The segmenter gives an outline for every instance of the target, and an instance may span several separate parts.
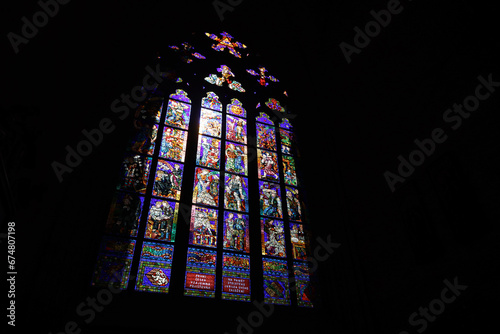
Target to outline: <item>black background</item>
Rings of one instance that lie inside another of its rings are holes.
[[[498,258],[499,178],[498,92],[494,93],[455,131],[442,118],[444,111],[474,93],[480,75],[500,81],[497,46],[498,23],[494,9],[471,1],[403,1],[403,10],[347,64],[339,46],[342,41],[353,45],[354,27],[363,28],[372,18],[369,11],[387,8],[387,1],[243,1],[225,14],[222,23],[211,1],[121,1],[91,2],[73,1],[60,7],[59,13],[15,54],[6,36],[10,32],[20,34],[23,16],[30,17],[41,8],[33,1],[3,8],[1,144],[3,162],[10,188],[3,182],[2,203],[2,224],[12,219],[16,222],[18,293],[17,323],[38,332],[60,332],[68,320],[77,320],[76,305],[97,292],[87,287],[126,139],[131,129],[125,120],[60,184],[50,164],[54,161],[64,161],[66,145],[74,146],[82,139],[81,130],[95,128],[103,117],[111,117],[110,103],[142,81],[145,66],[153,63],[158,51],[194,32],[226,30],[263,57],[294,98],[293,112],[297,114],[297,134],[300,138],[301,164],[309,215],[316,234],[343,244],[327,261],[322,262],[319,270],[322,305],[311,317],[281,308],[255,332],[269,333],[281,327],[294,333],[310,326],[313,333],[382,333],[417,332],[408,322],[408,316],[441,295],[445,279],[469,286],[424,332],[441,333],[462,329],[480,331],[493,323],[498,310]],[[127,325],[130,319],[120,318],[120,304],[132,297],[124,294],[98,314],[90,332],[101,333],[147,332],[171,326],[180,332],[219,332],[235,332],[237,315],[245,316],[253,308],[221,306],[220,310],[187,301],[178,306],[179,311],[152,318],[141,316],[142,329]],[[397,172],[399,155],[406,157],[416,148],[413,140],[428,138],[434,128],[444,128],[448,139],[392,193],[384,178],[384,171]],[[216,319],[213,323],[196,320],[203,308]],[[156,303],[143,307],[159,310],[162,301],[156,297]]]

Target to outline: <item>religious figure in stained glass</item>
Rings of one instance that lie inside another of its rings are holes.
[[[199,245],[209,247],[217,247],[217,224],[218,210],[195,206],[192,207],[191,218],[190,230],[189,243],[192,245]]]
[[[220,163],[220,140],[215,138],[199,135],[198,138],[198,143],[196,164],[202,166],[217,169],[219,169]]]
[[[284,228],[283,222],[278,220],[263,218],[261,221],[261,235],[262,255],[266,255],[282,257],[286,257],[285,243]]]
[[[203,78],[209,83],[214,84],[218,86],[222,86],[226,82],[228,83],[228,87],[233,90],[240,92],[245,92],[245,91],[240,82],[230,79],[235,76],[229,67],[225,65],[221,65],[221,67],[217,68],[217,71],[221,73],[221,77],[218,77],[217,74],[211,74],[207,77]]]
[[[240,118],[227,115],[226,120],[226,139],[229,140],[241,143],[246,144],[247,140],[247,127],[246,120]]]
[[[163,134],[161,147],[160,152],[160,157],[178,161],[184,162],[186,145],[187,139],[187,132],[182,130],[168,127],[165,127]]]
[[[266,82],[266,79],[268,79],[273,82],[279,82],[279,80],[273,76],[269,75],[270,76],[266,76],[265,74],[267,71],[268,70],[264,67],[260,67],[258,68],[259,72],[254,71],[256,70],[248,69],[246,70],[248,73],[254,76],[259,76],[259,77],[258,81],[261,86],[268,86],[268,82]]]
[[[308,241],[306,237],[303,225],[298,224],[294,223],[290,223],[290,239],[292,246],[293,255],[294,259],[299,260],[307,260],[307,255]]]
[[[224,214],[224,222],[223,226],[224,232],[224,238],[223,245],[224,249],[229,250],[236,251],[249,252],[249,219],[248,215],[243,214],[239,213],[235,213],[226,211]]]
[[[173,100],[169,100],[166,113],[165,124],[170,126],[177,127],[183,129],[187,129],[189,125],[191,107],[188,103],[180,102]]]
[[[301,221],[302,219],[302,214],[301,205],[299,199],[298,190],[294,188],[288,187],[286,187],[286,194],[287,208],[290,221],[291,220],[297,221]]]
[[[137,234],[144,198],[134,193],[117,192],[114,197],[109,214],[105,230],[107,233],[135,237]]]
[[[207,109],[202,108],[200,118],[199,133],[202,134],[220,138],[221,136],[222,118],[222,114],[213,110]]]
[[[230,172],[243,175],[247,175],[247,148],[245,145],[241,145],[228,142],[226,142],[226,147],[225,151],[226,159],[225,170]]]
[[[219,190],[219,172],[201,168],[196,168],[195,173],[195,179],[193,193],[193,203],[202,204],[217,207],[219,198],[218,194]]]
[[[257,149],[258,174],[258,178],[277,182],[279,181],[277,153],[266,151],[265,150]]]
[[[158,161],[154,184],[153,187],[153,195],[172,199],[179,200],[180,196],[181,187],[183,170],[183,165],[181,164],[159,159]]]
[[[199,59],[206,59],[206,57],[205,57],[199,53],[195,52],[191,52],[194,50],[194,47],[189,44],[190,43],[184,42],[181,44],[182,48],[179,47],[174,45],[168,47],[170,48],[177,51],[177,52],[181,53],[181,60],[186,63],[190,63],[194,60],[190,57],[193,56]]]
[[[282,218],[282,211],[280,193],[279,185],[269,182],[259,181],[260,203],[260,214],[265,216],[277,218]]]
[[[229,34],[226,32],[222,32],[221,35],[223,37],[219,37],[213,34],[207,33],[206,34],[208,37],[217,42],[217,43],[212,45],[212,48],[217,51],[222,51],[226,49],[227,48],[232,55],[238,58],[241,58],[241,54],[235,49],[238,48],[246,48],[246,45],[236,41],[232,41],[233,37]]]
[[[140,120],[135,119],[133,123],[136,130],[137,130],[131,142],[130,150],[136,153],[140,153],[149,155],[153,155],[155,145],[155,141],[157,137],[158,128],[158,124],[151,124],[139,121]]]
[[[244,212],[248,212],[248,179],[244,177],[238,175],[226,174],[225,179],[225,194],[224,205],[225,209]]]
[[[275,128],[272,126],[259,123],[257,123],[257,147],[265,149],[270,150],[276,151],[276,145]]]
[[[289,185],[297,186],[297,180],[295,164],[293,157],[291,156],[284,155],[282,158],[283,166],[283,171],[284,175],[285,183]]]
[[[123,190],[136,192],[141,193],[145,193],[150,169],[151,161],[151,157],[146,157],[139,155],[130,155],[126,156],[122,164],[122,178],[119,183],[117,187],[118,190]]]
[[[152,198],[151,200],[146,231],[145,232],[145,238],[174,242],[175,241],[176,227],[179,203]]]

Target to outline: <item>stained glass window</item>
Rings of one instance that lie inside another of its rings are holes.
[[[270,150],[276,151],[276,141],[275,128],[274,126],[257,123],[257,147],[265,149]]]
[[[222,299],[245,301],[250,301],[250,255],[236,254],[225,252],[223,254],[223,270],[222,274],[223,278],[223,284]]]
[[[94,286],[104,286],[110,283],[124,290],[129,287],[129,278],[135,276],[135,289],[139,291],[165,293],[169,291],[171,271],[181,194],[187,136],[190,120],[191,102],[185,91],[179,89],[169,96],[168,103],[164,103],[163,97],[153,95],[142,105],[137,108],[133,122],[136,132],[133,136],[122,163],[121,176],[116,187],[118,191],[114,195],[105,228],[106,235],[102,242],[92,282]],[[139,253],[136,273],[131,276],[131,270],[134,253]],[[156,136],[161,133],[161,145],[157,145]],[[112,237],[112,234],[130,238],[122,239]],[[138,250],[135,246],[137,241],[142,241]]]
[[[196,163],[197,165],[211,168],[215,169],[219,169],[220,165],[220,147],[221,141],[218,139],[206,136],[199,135],[198,142],[197,154]]]
[[[190,231],[189,244],[194,245],[199,245],[209,247],[217,247],[217,232],[218,214],[218,210],[196,206],[192,206],[191,218]]]
[[[226,142],[225,154],[226,158],[225,163],[225,170],[232,173],[244,175],[248,175],[247,153],[247,149],[246,145],[242,145],[229,142]]]
[[[183,62],[191,63],[217,53],[231,59],[211,62],[216,67],[200,71],[201,75],[179,71],[197,66],[189,65],[163,72],[162,76],[170,76],[169,84],[161,87],[212,87],[220,96],[209,90],[194,104],[183,89],[174,89],[168,96],[162,92],[154,93],[134,112],[134,129],[121,165],[121,174],[112,198],[92,282],[96,286],[107,286],[110,282],[118,288],[160,294],[169,292],[171,279],[181,282],[184,275],[184,295],[228,300],[234,303],[251,300],[251,292],[260,294],[266,303],[312,307],[313,295],[308,264],[309,252],[309,227],[303,198],[306,194],[296,174],[301,161],[296,161],[297,141],[290,122],[286,117],[286,101],[259,95],[263,87],[279,82],[263,65],[245,70],[235,64],[245,46],[223,31],[219,36],[205,33],[213,41],[212,50],[199,49],[186,42],[169,47],[179,53]],[[259,266],[262,260],[263,274],[253,286],[250,277],[261,270],[251,270],[250,264]],[[185,266],[174,259],[180,241],[186,256]],[[249,75],[256,77],[244,83],[255,94],[249,94],[236,79]],[[250,234],[260,237],[260,246],[250,249]],[[257,106],[248,110],[244,108],[256,102]],[[185,172],[192,173],[187,180],[183,180]],[[198,131],[193,133],[192,124],[196,124]],[[188,79],[193,86],[178,76]]]
[[[233,212],[225,211],[224,216],[224,225],[223,229],[224,233],[224,241],[223,248],[226,250],[239,251],[247,253],[249,252],[249,216],[245,214],[237,213]]]
[[[126,289],[129,280],[131,267],[136,241],[132,239],[122,239],[107,237],[102,239],[98,258],[92,281],[92,285],[106,287],[110,285],[116,288]]]
[[[208,37],[217,42],[217,43],[212,45],[212,48],[217,51],[223,51],[227,48],[230,53],[237,58],[241,58],[241,54],[235,48],[246,48],[246,45],[236,41],[232,41],[233,37],[226,32],[222,32],[220,37],[213,34],[207,33],[206,34]]]
[[[175,238],[179,203],[176,202],[152,198],[151,201],[145,234],[145,238],[174,242]]]
[[[285,260],[263,257],[263,276],[264,302],[269,303],[286,305],[290,304],[289,280],[288,277],[289,274],[288,270],[287,261]]]
[[[228,140],[246,144],[247,136],[247,125],[246,120],[228,115],[226,117],[226,139]]]
[[[135,289],[140,291],[157,292],[168,293],[170,284],[171,269],[174,247],[170,245],[151,242],[144,242],[142,248],[141,256],[139,265],[137,282]]]
[[[216,263],[217,253],[215,250],[201,249],[190,247],[189,246],[187,254],[187,260],[185,282],[185,288],[184,295],[190,296],[207,297],[211,298],[215,297],[216,281],[215,283]]]
[[[243,212],[248,212],[248,179],[242,176],[229,174],[225,174],[225,186],[224,209],[231,210]]]
[[[279,220],[266,218],[261,218],[261,233],[262,255],[282,257],[286,257],[284,226],[283,221]]]
[[[105,229],[106,233],[113,235],[118,235],[134,237],[137,235],[142,209],[144,201],[144,197],[134,193],[117,192],[114,196]]]

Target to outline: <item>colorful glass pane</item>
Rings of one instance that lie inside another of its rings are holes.
[[[290,185],[297,186],[297,179],[294,158],[291,156],[282,155],[283,168],[283,172],[285,181],[286,184]]]
[[[180,89],[177,89],[176,92],[170,95],[169,98],[184,102],[191,103],[191,101],[187,95],[188,94],[184,91]]]
[[[282,153],[287,154],[292,154],[292,149],[291,149],[293,141],[293,133],[289,131],[280,128],[279,130],[281,142],[281,147]]]
[[[171,126],[183,129],[188,129],[189,125],[191,109],[191,105],[183,102],[179,102],[174,100],[169,100],[166,113],[165,124]]]
[[[147,100],[144,104],[138,107],[136,111],[134,116],[136,121],[138,121],[142,124],[151,124],[160,122],[161,112],[163,104],[164,99],[161,97],[152,97]]]
[[[176,229],[178,214],[179,203],[158,199],[152,198],[151,200],[147,224],[145,234],[145,238],[166,241],[173,242],[175,241]]]
[[[265,102],[265,105],[269,108],[273,110],[280,111],[280,112],[284,112],[286,110],[281,106],[279,101],[273,98],[269,98],[267,102]]]
[[[190,227],[189,244],[194,245],[198,245],[208,247],[217,247],[217,228],[218,210],[196,206],[192,206],[191,215]]]
[[[258,176],[261,179],[279,182],[278,161],[278,157],[276,153],[263,150],[257,148]]]
[[[220,169],[220,148],[221,140],[217,139],[211,137],[199,135],[198,138],[198,144],[196,162],[197,165],[216,169]]]
[[[181,164],[159,159],[158,161],[154,184],[153,187],[153,195],[166,198],[178,200],[180,199],[180,195],[182,182],[182,178],[184,166]]]
[[[226,174],[225,179],[225,188],[224,209],[231,210],[243,212],[248,212],[248,179],[244,177],[238,175]]]
[[[259,123],[256,124],[257,128],[257,147],[265,149],[270,150],[276,151],[276,143],[275,130],[274,126],[266,125]]]
[[[260,208],[260,214],[265,216],[277,218],[282,218],[282,209],[280,192],[280,188],[278,184],[271,183],[269,182],[259,181]]]
[[[206,37],[207,36],[218,43],[213,44],[212,47],[215,50],[220,52],[227,48],[230,53],[237,58],[241,58],[241,54],[235,48],[246,48],[246,45],[236,41],[232,41],[233,37],[226,32],[222,32],[220,37],[214,34],[206,33]]]
[[[264,302],[266,303],[288,305],[290,304],[288,273],[288,269],[286,260],[267,258],[263,257],[263,274]]]
[[[292,247],[293,254],[294,260],[307,260],[308,254],[307,254],[309,246],[309,241],[305,230],[303,225],[295,223],[289,223],[290,231],[290,239]]]
[[[222,105],[219,101],[219,97],[213,92],[207,92],[207,96],[202,99],[202,107],[205,108],[212,109],[218,111],[222,111]]]
[[[245,144],[247,143],[247,125],[246,120],[233,116],[227,115],[226,120],[226,139],[229,140]]]
[[[148,179],[149,175],[152,158],[139,155],[130,155],[125,157],[122,163],[121,173],[122,177],[117,187],[117,190],[123,190],[141,193],[145,193]]]
[[[267,124],[272,125],[274,124],[266,113],[262,112],[260,112],[259,116],[256,117],[256,121],[259,122]],[[257,107],[257,108],[260,107],[260,102],[258,106]]]
[[[184,295],[191,296],[206,297],[211,298],[215,297],[216,282],[215,281],[217,252],[213,250],[200,249],[188,247],[187,257]]]
[[[243,175],[247,175],[248,171],[247,156],[247,148],[245,145],[241,145],[228,142],[226,142],[225,153],[226,158],[225,165],[225,170],[230,172]]]
[[[187,138],[187,132],[179,129],[169,128],[171,127],[165,127],[163,133],[162,142],[159,157],[165,158],[177,161],[184,162],[186,146]]]
[[[223,268],[222,275],[223,279],[222,286],[222,299],[245,301],[250,301],[250,256],[246,255],[223,252]]]
[[[112,286],[121,289],[126,289],[128,284],[135,245],[137,241],[130,239],[123,239],[104,237],[101,243],[98,257],[92,280],[92,285],[105,287]]]
[[[293,265],[294,267],[294,272],[296,289],[297,297],[297,305],[303,307],[313,307],[312,298],[313,291],[312,287],[310,283],[309,273],[309,269],[307,263],[305,263],[294,261]]]
[[[139,224],[144,199],[145,198],[134,193],[117,192],[113,199],[105,228],[106,233],[133,237],[137,236],[137,232]]]
[[[288,215],[290,220],[297,221],[302,221],[302,213],[301,204],[299,198],[298,190],[294,188],[288,187],[286,187],[286,195],[287,209]]]
[[[227,210],[224,214],[223,233],[223,248],[226,250],[239,251],[249,253],[249,219],[248,215],[243,214],[239,213],[227,212]]]
[[[262,255],[282,257],[286,257],[284,226],[282,221],[273,219],[265,218],[261,218],[261,239]]]
[[[234,98],[232,100],[231,98],[231,103],[227,105],[226,110],[228,114],[231,114],[240,117],[246,117],[246,111],[243,107],[241,102],[238,99]]]
[[[213,110],[201,108],[201,112],[199,129],[199,133],[202,134],[211,136],[221,138],[222,114]]]
[[[219,202],[219,172],[201,168],[195,168],[195,173],[193,195],[193,203],[207,205],[217,207]]]
[[[137,121],[134,121],[134,127],[136,128],[136,132],[132,139],[129,147],[132,152],[138,153],[142,154],[153,155],[158,131],[158,124],[153,124],[141,123]]]
[[[174,247],[170,245],[151,242],[144,242],[143,244],[139,266],[136,286],[135,290],[142,291],[164,293],[168,293],[170,283],[172,260]]]
[[[283,118],[282,121],[281,123],[280,121],[279,127],[282,128],[290,130],[292,129],[292,126],[287,118]]]

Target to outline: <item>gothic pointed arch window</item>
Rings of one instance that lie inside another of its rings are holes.
[[[212,300],[243,302],[259,299],[271,304],[311,307],[313,302],[308,261],[309,251],[309,230],[296,163],[296,142],[293,127],[287,116],[287,104],[277,100],[274,88],[281,89],[282,82],[269,73],[265,66],[246,63],[246,45],[236,41],[225,31],[218,36],[206,32],[206,45],[185,42],[169,46],[172,55],[180,58],[179,69],[165,74],[170,80],[138,107],[134,115],[135,132],[123,159],[120,176],[105,225],[104,232],[92,281],[93,286],[112,286],[137,292],[167,294],[176,293],[183,298],[203,297]],[[224,65],[213,66],[212,53],[224,58]],[[172,279],[181,283],[171,285]]]

